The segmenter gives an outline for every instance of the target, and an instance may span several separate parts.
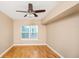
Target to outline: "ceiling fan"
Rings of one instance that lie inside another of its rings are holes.
[[[15,12],[20,12],[25,13],[27,14],[23,16],[26,17],[28,13],[31,14],[32,14],[36,17],[37,17],[39,16],[35,13],[39,13],[47,11],[45,10],[33,10],[33,6],[32,3],[29,3],[28,6],[28,11],[22,11],[18,10]]]

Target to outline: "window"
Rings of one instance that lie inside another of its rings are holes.
[[[23,25],[21,31],[21,35],[22,39],[37,39],[38,37],[38,26],[36,25],[30,25],[32,26],[27,25]]]

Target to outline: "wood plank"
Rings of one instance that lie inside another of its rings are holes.
[[[37,45],[33,46],[15,46],[2,57],[5,58],[61,58],[59,56],[50,49],[45,45],[37,46],[39,45],[35,46]]]

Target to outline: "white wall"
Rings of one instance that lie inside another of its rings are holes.
[[[61,20],[47,25],[47,33],[48,37],[47,42],[50,46],[62,55],[62,56],[67,57],[79,57],[79,14],[75,14],[71,15],[62,19],[63,20],[58,19]]]
[[[14,23],[14,43],[17,44],[45,44],[46,40],[46,29],[45,25],[42,25],[40,20],[29,20],[25,19],[27,20],[15,20]],[[21,27],[23,24],[28,25],[32,24],[33,23],[39,26],[37,27],[39,28],[38,31],[39,32],[38,35],[38,40],[22,40],[21,35],[21,30],[20,32]]]
[[[1,12],[0,13],[0,55],[2,53],[13,44],[13,23],[12,19],[7,16]]]

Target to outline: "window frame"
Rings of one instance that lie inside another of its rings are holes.
[[[22,26],[31,26],[29,27],[33,26],[37,26],[38,27],[38,25],[21,25],[20,30],[20,36],[21,40],[38,40],[39,28],[38,29],[38,31],[37,38],[30,38],[31,32],[29,30],[29,38],[22,38],[22,32],[23,34],[22,30]]]

